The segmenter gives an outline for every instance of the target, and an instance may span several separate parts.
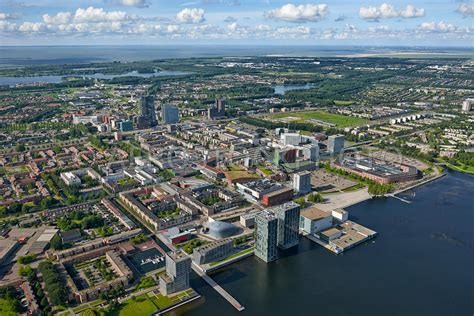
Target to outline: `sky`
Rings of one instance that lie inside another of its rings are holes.
[[[375,0],[355,1],[329,0],[317,2],[313,1],[243,0],[39,0],[33,1],[0,0],[0,45],[135,45],[196,44],[306,45],[423,46],[455,46],[474,47],[474,0],[393,0],[379,1]]]

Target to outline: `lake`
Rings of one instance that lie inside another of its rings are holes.
[[[54,75],[48,76],[36,76],[14,77],[10,77],[8,76],[4,77],[0,76],[0,86],[3,85],[14,86],[18,84],[48,83],[58,83],[62,82],[63,78],[72,77],[84,78],[101,79],[107,80],[119,77],[123,77],[130,76],[148,78],[152,77],[169,76],[175,76],[186,75],[190,73],[178,71],[164,71],[152,73],[138,73],[137,71],[133,71],[124,74],[114,75],[108,75],[99,73],[87,75],[74,74],[58,76]]]
[[[274,93],[279,95],[283,95],[288,91],[300,89],[309,89],[315,86],[313,85],[315,84],[309,83],[302,85],[276,85],[272,86],[274,90]]]

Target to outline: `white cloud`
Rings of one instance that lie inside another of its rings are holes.
[[[125,6],[135,7],[142,8],[148,7],[149,5],[147,0],[118,0],[117,2],[122,5]]]
[[[309,34],[311,33],[311,29],[308,27],[302,26],[299,26],[295,27],[281,27],[277,28],[276,32],[283,34]]]
[[[74,14],[70,12],[59,12],[56,14],[51,16],[48,14],[43,14],[43,22],[47,24],[57,24],[80,23],[88,23],[121,21],[132,20],[137,18],[122,11],[111,11],[107,12],[102,8],[89,7],[85,9],[79,7]]]
[[[449,32],[453,32],[457,30],[457,27],[452,24],[447,23],[443,21],[437,23],[435,22],[425,22],[421,24],[420,29],[424,31],[435,32],[443,32],[441,33]]]
[[[412,5],[407,5],[407,7],[403,10],[400,13],[401,17],[408,18],[423,17],[425,14],[425,10],[422,8],[417,9]]]
[[[326,16],[328,12],[328,6],[325,4],[310,4],[296,5],[289,3],[279,8],[266,12],[265,16],[270,19],[279,20],[289,22],[297,22],[301,23],[308,22],[315,22],[320,20]]]
[[[133,17],[125,12],[121,11],[112,11],[108,12],[101,8],[88,7],[87,9],[78,8],[74,16],[74,22],[95,22],[116,21],[120,21],[129,20]]]
[[[23,22],[19,27],[19,31],[24,32],[42,32],[47,30],[47,28],[45,24],[43,23],[27,22]]]
[[[345,40],[349,38],[349,33],[345,32],[341,32],[343,33],[339,33],[335,34],[333,38],[337,40]]]
[[[386,3],[382,3],[379,7],[373,6],[365,7],[361,7],[359,11],[359,16],[365,20],[374,21],[378,21],[379,19],[398,18],[396,17],[405,18],[412,18],[421,17],[425,15],[425,10],[422,8],[416,8],[412,5],[407,5],[404,10],[397,10],[393,5]]]
[[[459,5],[456,11],[461,14],[465,17],[472,16],[474,16],[474,4],[463,3]]]
[[[0,31],[5,32],[9,31],[13,31],[16,30],[17,26],[16,23],[14,23],[7,21],[0,20]]]
[[[20,14],[4,13],[0,12],[0,21],[13,20],[17,19],[21,16]]]
[[[72,16],[71,12],[59,12],[55,15],[51,16],[49,14],[45,14],[43,15],[43,19],[44,23],[51,24],[66,24],[71,22]]]
[[[238,24],[234,22],[234,23],[229,24],[227,25],[227,29],[231,31],[231,32],[235,32],[239,26]]]
[[[179,22],[184,23],[192,24],[204,22],[205,21],[205,17],[204,16],[205,12],[203,9],[195,8],[185,8],[176,15],[176,18]]]

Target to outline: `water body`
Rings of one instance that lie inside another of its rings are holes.
[[[406,52],[429,53],[435,52],[442,53],[449,53],[472,54],[472,47],[458,48],[414,47],[372,47],[368,46],[294,45],[279,46],[275,45],[154,45],[110,45],[104,46],[99,45],[95,46],[6,46],[0,47],[0,68],[49,64],[84,63],[118,61],[134,61],[167,58],[211,57],[222,56],[291,56],[296,57],[300,56],[317,57],[346,56],[365,54],[382,54],[398,52]]]
[[[78,78],[106,79],[108,80],[113,78],[130,76],[148,78],[152,77],[169,76],[177,76],[189,74],[189,73],[178,71],[166,71],[151,73],[138,73],[137,71],[133,71],[124,74],[116,75],[108,75],[100,73],[84,75],[76,74],[57,76],[53,75],[49,76],[34,76],[16,77],[0,76],[0,85],[4,85],[13,86],[20,84],[47,83],[59,83],[63,81],[63,78],[71,77]]]
[[[472,315],[474,308],[473,294],[474,290],[474,235],[473,231],[474,215],[474,176],[451,171],[446,177],[402,195],[414,203],[408,204],[392,198],[366,201],[348,209],[352,219],[379,232],[379,236],[373,241],[359,246],[341,255],[337,256],[306,239],[302,239],[297,250],[288,253],[278,261],[267,265],[252,257],[211,274],[214,279],[247,308],[240,314],[211,288],[196,276],[192,277],[191,284],[204,298],[168,315],[204,316],[213,315],[270,315],[274,316],[301,315],[331,315],[335,316],[358,315],[373,316],[388,315]]]
[[[273,85],[274,93],[279,95],[283,95],[288,91],[300,89],[309,89],[315,86],[313,85],[315,84],[307,83],[308,84],[300,85]]]

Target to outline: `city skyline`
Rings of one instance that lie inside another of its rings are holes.
[[[12,0],[0,6],[0,23],[1,45],[109,45],[116,44],[127,45],[198,44],[325,45],[467,46],[472,47],[474,27],[472,21],[474,14],[474,5],[469,1],[359,1],[355,2],[333,1],[265,1],[225,0],[181,1],[141,0],[104,0],[70,1],[59,4],[55,1],[46,0],[21,2]]]

